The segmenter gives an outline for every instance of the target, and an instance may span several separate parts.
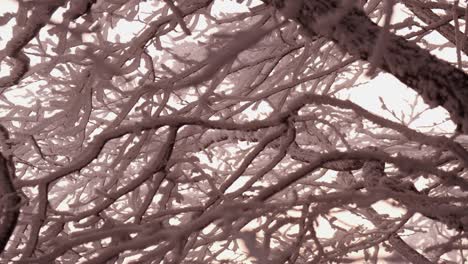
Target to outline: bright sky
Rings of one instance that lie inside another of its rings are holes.
[[[373,112],[395,121],[397,120],[387,111],[382,111],[380,97],[384,99],[385,104],[399,116],[403,113],[408,113],[410,109],[408,102],[414,102],[416,94],[413,90],[406,87],[390,74],[382,73],[368,83],[354,88],[341,95],[346,98],[348,97],[353,101],[367,109]],[[429,110],[418,119],[417,122],[411,124],[410,127],[425,130],[423,126],[432,127],[432,123],[440,123],[447,118],[447,112],[439,106],[438,108]],[[247,11],[245,4],[240,4],[230,0],[218,0],[212,10],[215,14],[233,10],[240,11]],[[446,60],[455,61],[456,57],[454,49],[446,48],[445,49],[434,51],[434,54]],[[16,12],[16,2],[13,0],[0,0],[2,2],[0,14],[7,12]],[[0,46],[5,45],[11,33],[11,27],[1,27],[0,42]],[[130,39],[132,35],[124,33],[136,32],[134,23],[132,26],[128,25],[122,25],[119,29],[124,31],[128,30],[130,32],[120,32],[121,39],[128,35]],[[398,4],[391,23],[401,22],[405,17],[401,11],[397,12],[401,6]],[[447,41],[436,32],[431,35],[431,42],[439,44],[445,43]],[[447,131],[452,131],[455,127],[450,121],[445,123],[440,127]],[[425,107],[424,105],[418,104],[419,111]],[[21,104],[19,96],[17,103]],[[6,74],[4,70],[0,75]],[[264,112],[270,112],[266,108]]]
[[[372,112],[394,121],[398,120],[390,113],[382,109],[381,97],[389,109],[394,110],[397,116],[400,117],[402,112],[407,114],[411,111],[410,104],[418,97],[417,111],[421,111],[428,107],[418,95],[415,91],[403,84],[397,79],[391,75],[386,73],[382,73],[368,83],[353,89],[349,90],[349,98],[366,109]],[[454,132],[455,126],[451,121],[443,122],[449,115],[441,106],[427,111],[415,122],[410,124],[411,128],[420,130],[426,132],[432,128],[434,123],[444,123],[438,127],[442,132]],[[455,48],[446,48],[439,50],[431,51],[431,53],[442,59],[453,62],[457,61],[456,60]],[[392,19],[392,24],[402,22],[407,16],[401,10],[403,4],[397,4],[394,9],[394,13]],[[435,32],[430,34],[426,37],[431,43],[438,44],[443,44],[447,42],[439,33]]]
[[[392,120],[396,120],[391,113],[382,110],[381,105],[380,97],[384,99],[386,106],[395,111],[397,116],[401,116],[401,113],[407,113],[410,111],[409,104],[413,102],[417,96],[415,92],[403,85],[391,75],[383,73],[368,83],[360,86],[341,94],[344,97],[349,96],[350,99],[372,112],[379,114]],[[411,125],[412,129],[422,126],[427,126],[427,130],[431,127],[434,122],[439,123],[447,117],[446,111],[440,108],[436,108],[426,112],[419,120]],[[224,3],[226,7],[221,4],[217,5],[213,8],[213,12],[221,12],[224,10],[234,10],[240,7],[246,8],[244,5],[238,4],[233,1],[217,1],[217,3]],[[321,228],[317,230],[319,236],[324,237],[328,237],[333,235],[332,229],[327,222],[320,219]],[[4,12],[16,12],[15,1],[11,0],[1,0],[1,8],[0,15]],[[434,53],[446,60],[454,61],[455,57],[455,53],[454,49],[445,49]],[[393,214],[401,214],[401,211],[395,211],[388,203],[382,202],[377,207],[382,213]],[[0,27],[1,38],[0,42],[0,46],[4,45],[11,35],[11,31],[6,27]],[[450,122],[445,122],[441,128],[452,132],[455,126]],[[434,42],[441,43],[441,37],[436,33],[432,34]],[[404,16],[398,15],[392,21],[397,22],[401,20]],[[418,110],[424,109],[421,99],[419,99]],[[363,221],[356,218],[356,222]],[[351,215],[346,217],[352,217]]]

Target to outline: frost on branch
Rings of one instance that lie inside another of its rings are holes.
[[[380,67],[393,75],[421,95],[427,104],[433,107],[442,106],[449,112],[452,119],[463,133],[468,134],[468,87],[468,75],[450,64],[433,56],[427,51],[401,37],[388,32],[386,47]],[[317,34],[332,40],[345,51],[364,60],[368,60],[373,56],[372,52],[375,48],[376,43],[382,29],[368,18],[366,14],[359,7],[350,5],[351,1],[323,0],[305,1],[297,20],[312,34]],[[282,7],[289,1],[270,1],[277,7]]]
[[[364,29],[346,24],[364,17],[352,4],[338,8],[335,1],[273,1],[290,19],[286,20],[269,6],[256,1],[169,0],[163,1],[112,1],[74,0],[64,2],[51,17],[53,18],[18,50],[32,60],[24,77],[12,77],[20,81],[16,87],[3,90],[0,99],[0,122],[15,131],[12,139],[1,142],[3,157],[16,164],[13,182],[4,181],[0,187],[21,193],[26,203],[2,207],[2,217],[14,219],[16,208],[20,213],[14,229],[14,221],[2,221],[0,240],[6,246],[0,258],[1,263],[201,263],[344,263],[359,262],[440,263],[447,260],[459,263],[467,253],[463,248],[467,232],[468,152],[468,137],[444,132],[444,120],[422,120],[427,110],[416,95],[398,110],[381,94],[389,114],[367,109],[345,98],[361,89],[370,64],[359,61],[356,51],[368,59],[375,50],[376,36],[400,43],[393,35],[381,35],[377,26],[363,20]],[[304,27],[297,23],[308,9],[304,5],[337,10],[317,18],[317,26],[304,34]],[[397,72],[402,69],[394,66],[397,45],[389,43],[376,58],[375,62]],[[385,11],[379,0],[371,0],[364,8],[373,19]],[[29,8],[21,8],[14,16],[20,30],[28,25]],[[419,52],[402,50],[397,58],[406,63]],[[58,5],[60,1],[36,1],[51,7]],[[18,31],[13,40],[25,35]],[[28,5],[34,1],[18,1]]]

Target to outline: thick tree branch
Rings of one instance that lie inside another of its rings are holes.
[[[442,106],[449,112],[452,120],[464,134],[468,134],[468,78],[466,74],[449,63],[439,59],[432,55],[427,51],[399,36],[389,33],[388,41],[382,55],[382,60],[378,66],[394,76],[414,90],[432,107]],[[376,41],[383,30],[368,18],[364,12],[358,6],[344,5],[348,1],[330,0],[304,0],[302,7],[298,13],[296,19],[310,34],[323,36],[333,41],[343,50],[364,60],[369,60],[375,48]],[[263,1],[274,6],[280,10],[288,10],[288,0],[265,0]]]

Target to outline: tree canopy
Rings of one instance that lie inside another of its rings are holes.
[[[128,0],[10,0],[11,12],[0,13],[0,34],[3,46],[0,52],[0,263],[211,263],[462,263],[466,261],[468,218],[467,196],[468,188],[468,93],[467,56],[468,8],[458,1],[406,0],[341,1],[337,0]],[[380,110],[368,109],[362,104],[371,94],[354,97],[365,85],[380,95]],[[381,76],[393,76],[407,93],[389,83],[380,86],[377,81]],[[392,93],[407,103],[395,106],[388,102]],[[440,120],[424,120],[438,106]]]

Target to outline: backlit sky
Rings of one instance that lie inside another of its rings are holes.
[[[354,88],[339,94],[344,98],[348,98],[372,112],[376,113],[392,120],[397,121],[389,112],[382,110],[379,97],[383,98],[388,108],[395,111],[398,116],[402,113],[408,113],[410,109],[408,102],[413,102],[416,95],[414,91],[401,84],[396,78],[389,74],[382,73],[368,83]],[[448,116],[444,109],[439,107],[426,112],[417,122],[411,124],[410,127],[426,131],[431,127],[433,123],[439,123]],[[212,10],[215,14],[219,12],[234,11],[246,11],[245,5],[239,4],[233,0],[217,0],[215,5]],[[454,61],[456,57],[454,49],[445,48],[432,53],[445,60]],[[7,12],[16,12],[16,2],[13,0],[0,0],[1,5],[0,14]],[[11,33],[10,28],[4,26],[0,28],[0,46],[4,46]],[[400,22],[407,16],[400,11],[401,5],[397,5],[393,16],[392,23]],[[430,41],[437,44],[441,44],[447,42],[437,33],[432,33]],[[449,121],[443,124],[440,128],[449,132],[453,131],[455,126]],[[131,30],[135,31],[135,24],[131,27],[119,27],[119,30]],[[418,104],[420,110],[428,107],[423,104]],[[22,104],[20,97],[16,97],[17,103]],[[120,34],[123,36],[132,34]],[[419,99],[420,103],[423,100]]]
[[[408,105],[415,100],[417,96],[415,92],[403,85],[395,78],[388,74],[381,73],[374,79],[368,83],[351,89],[339,94],[344,98],[349,97],[353,101],[370,111],[395,121],[397,120],[391,114],[382,110],[379,97],[383,98],[388,108],[393,109],[398,117],[401,112],[408,113],[410,109]],[[413,128],[417,128],[424,131],[429,129],[434,122],[438,123],[448,117],[445,111],[441,107],[428,111],[415,123],[410,126]],[[217,0],[217,5],[211,10],[214,12],[220,12],[226,10],[235,10],[238,8],[246,8],[241,4],[237,4],[235,0],[229,1],[223,1]],[[0,0],[0,14],[4,12],[15,12],[16,8],[16,3],[12,0]],[[454,61],[455,57],[455,50],[447,48],[433,53],[446,60]],[[0,27],[0,46],[4,45],[11,35],[11,31],[6,27]],[[390,214],[402,212],[392,211],[388,204],[382,202],[378,207],[386,213]],[[446,42],[440,35],[434,32],[431,36],[431,41],[438,44]],[[323,237],[330,234],[330,230],[323,224],[321,228],[317,230],[319,236]],[[449,132],[453,131],[454,125],[450,122],[446,122],[439,128]],[[397,12],[393,19],[393,23],[401,21],[405,16],[402,12]],[[419,98],[418,110],[427,108]],[[20,97],[15,97],[18,101],[14,103],[22,104]],[[428,126],[422,128],[419,126]]]

